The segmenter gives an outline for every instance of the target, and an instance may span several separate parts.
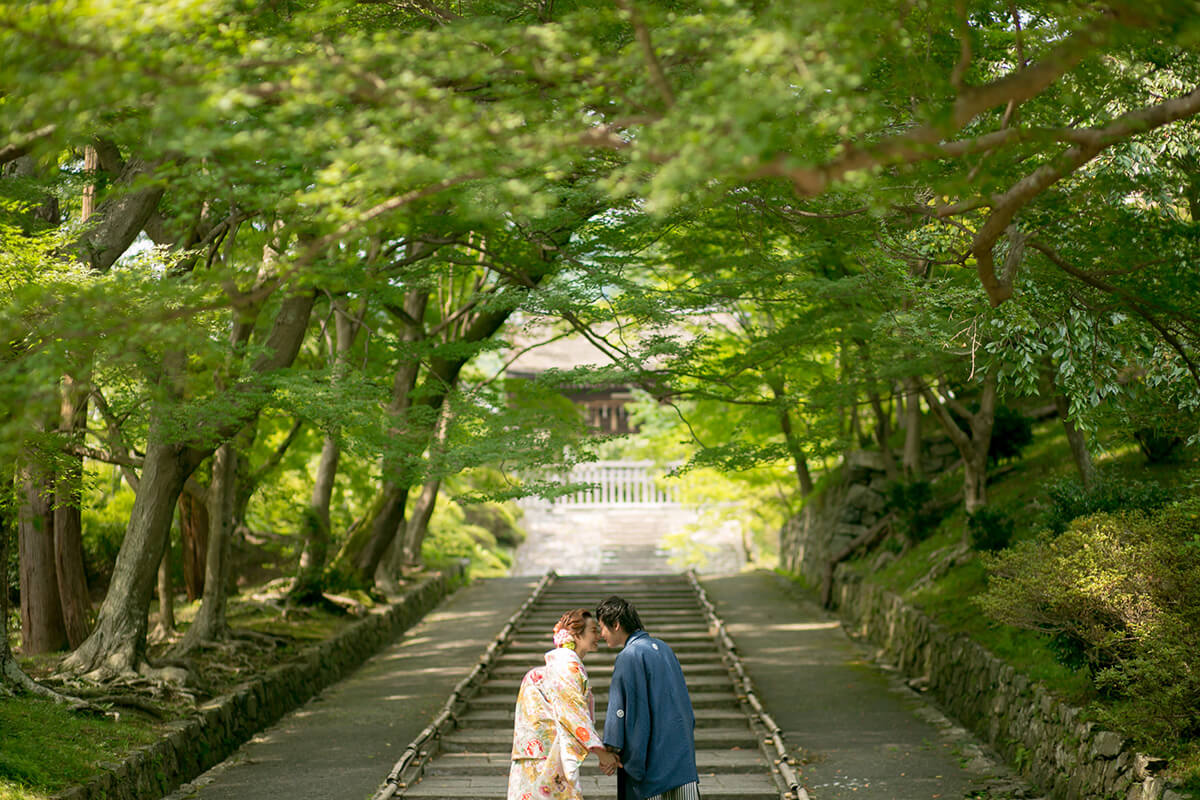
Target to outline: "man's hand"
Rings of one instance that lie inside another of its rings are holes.
[[[607,750],[599,750],[597,753],[600,769],[608,776],[614,775],[617,770],[621,765],[621,762],[616,754]]]

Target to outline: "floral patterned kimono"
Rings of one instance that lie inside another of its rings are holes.
[[[590,747],[601,746],[601,739],[594,728],[594,700],[582,661],[572,648],[560,647],[545,653],[546,666],[533,668],[523,678],[517,699],[511,769],[506,800],[583,800],[579,783],[579,768]]]

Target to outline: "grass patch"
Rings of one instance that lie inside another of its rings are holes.
[[[1048,636],[991,621],[972,601],[987,588],[987,574],[978,559],[955,567],[931,585],[917,591],[912,588],[962,540],[966,519],[961,502],[927,537],[910,548],[903,556],[872,575],[870,568],[876,554],[871,553],[847,566],[869,581],[898,594],[949,631],[964,634],[1031,679],[1041,682],[1051,691],[1072,704],[1084,707],[1085,716],[1095,717],[1102,708],[1109,712],[1120,712],[1117,706],[1097,695],[1087,669],[1077,670],[1061,664]],[[1051,502],[1046,489],[1054,482],[1077,475],[1062,425],[1056,419],[1035,425],[1035,437],[1022,458],[1011,463],[988,487],[989,506],[1003,511],[1015,521],[1013,543],[1039,534]],[[1194,493],[1200,485],[1200,475],[1195,462],[1158,465],[1148,465],[1134,444],[1107,449],[1094,460],[1103,477],[1153,482],[1180,492]],[[1200,792],[1200,742],[1171,742],[1158,744],[1158,754],[1172,755],[1171,774],[1186,790]],[[947,488],[961,486],[961,472],[943,476],[935,483],[935,495],[944,496]]]
[[[62,706],[41,698],[21,697],[16,698],[0,697],[0,734],[3,744],[0,748],[0,798],[39,798],[84,781],[95,773],[97,763],[118,760],[133,750],[156,741],[160,735],[157,726],[132,718],[117,720],[73,713]]]
[[[46,800],[49,796],[94,777],[99,763],[115,761],[160,737],[162,723],[191,715],[199,705],[223,694],[276,666],[296,660],[311,643],[330,639],[360,619],[328,607],[297,607],[284,605],[284,597],[267,597],[255,586],[228,600],[227,617],[234,637],[214,648],[199,651],[190,658],[191,680],[185,690],[163,687],[138,692],[139,700],[154,707],[161,719],[133,712],[121,713],[119,720],[76,714],[49,701],[25,695],[0,698],[0,800]],[[54,686],[53,676],[64,653],[18,659],[28,675]],[[180,633],[184,632],[198,609],[199,602],[180,605],[177,609]],[[147,648],[151,663],[163,655],[169,643],[158,643]],[[418,574],[410,579],[412,584],[424,578]]]

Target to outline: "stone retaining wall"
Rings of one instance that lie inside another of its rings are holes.
[[[977,734],[1057,800],[1182,800],[1158,774],[1166,762],[1127,749],[1121,736],[1081,720],[1079,710],[1055,699],[1043,686],[1028,679],[966,637],[950,633],[882,588],[839,575],[833,600],[849,632],[863,636],[882,648],[884,657],[912,679],[909,684],[932,693],[944,709]]]
[[[56,795],[56,800],[157,800],[225,759],[249,738],[353,670],[436,607],[463,577],[461,565],[423,580],[392,605],[373,609],[368,616],[332,638],[306,649],[299,660],[279,666],[202,706],[189,718],[168,723],[163,739],[136,751],[120,763],[100,763],[99,773],[89,782]]]

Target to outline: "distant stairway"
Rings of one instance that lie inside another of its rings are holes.
[[[543,663],[542,654],[549,649],[552,627],[564,611],[578,607],[592,608],[609,594],[620,594],[636,605],[650,633],[668,642],[680,659],[696,714],[695,736],[702,797],[706,800],[773,800],[794,796],[762,750],[764,731],[735,685],[735,675],[714,636],[696,590],[686,575],[625,575],[613,577],[577,576],[546,579],[485,655],[473,678],[463,681],[440,718],[412,745],[377,796],[434,800],[503,798],[506,793],[517,691],[526,670]],[[597,728],[601,733],[615,653],[602,645],[583,660],[596,698]],[[584,798],[615,798],[615,778],[602,775],[593,756],[586,759],[583,770],[582,786]]]

